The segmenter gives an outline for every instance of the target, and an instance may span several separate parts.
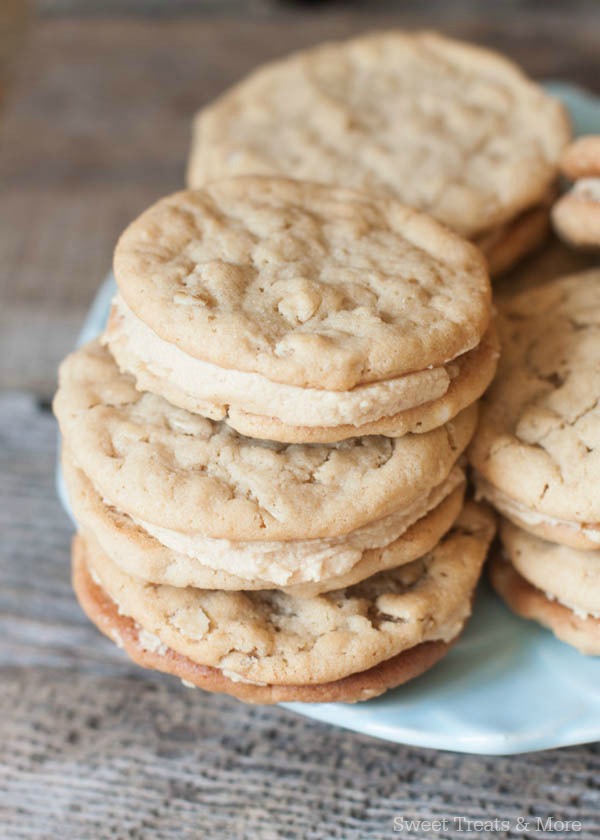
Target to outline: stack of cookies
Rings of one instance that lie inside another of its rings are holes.
[[[503,272],[542,242],[548,232],[550,208],[555,195],[560,153],[571,137],[568,119],[562,106],[529,79],[511,62],[496,53],[428,32],[389,31],[365,35],[345,42],[323,44],[258,69],[197,114],[188,172],[188,186],[200,187],[216,178],[242,174],[277,174],[380,192],[428,213],[477,244],[486,255],[492,274]]]
[[[74,583],[81,604],[96,625],[143,665],[178,675],[184,682],[253,702],[355,700],[370,698],[423,672],[441,658],[462,631],[495,526],[487,508],[464,502],[463,454],[475,430],[478,399],[494,375],[498,352],[491,322],[489,278],[480,251],[437,222],[388,198],[276,177],[243,177],[224,180],[159,201],[125,231],[115,251],[115,273],[119,289],[105,336],[73,353],[62,365],[55,409],[63,435],[64,474],[79,529],[73,552]]]
[[[496,380],[483,401],[480,426],[469,452],[479,494],[503,514],[500,532],[503,552],[492,559],[491,576],[494,587],[516,613],[551,628],[557,637],[586,653],[600,655],[600,386],[600,269],[566,277],[516,296],[503,305],[499,322],[503,352]]]

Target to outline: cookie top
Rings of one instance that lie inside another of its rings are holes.
[[[137,391],[133,378],[120,373],[110,354],[95,341],[68,356],[60,368],[60,385],[54,405],[63,435],[76,461],[105,501],[138,520],[190,534],[234,540],[303,540],[341,535],[412,503],[422,493],[444,481],[473,434],[478,407],[471,406],[446,425],[425,434],[393,439],[378,436],[355,438],[331,445],[287,445],[244,438],[224,423],[212,421],[173,406],[160,397]]]
[[[467,506],[455,526],[430,553],[408,565],[380,573],[352,587],[309,598],[296,598],[276,590],[253,592],[218,592],[151,585],[124,573],[86,536],[87,562],[105,592],[116,602],[122,613],[134,619],[161,643],[201,664],[210,665],[246,680],[277,684],[326,682],[366,669],[424,641],[455,638],[471,610],[471,598],[495,527],[490,512],[471,504]]]
[[[200,190],[181,192],[159,201],[129,226],[120,239],[115,252],[114,271],[123,298],[130,309],[160,337],[191,355],[225,368],[261,374],[272,381],[305,387],[345,391],[355,386],[441,365],[477,345],[490,320],[490,286],[481,252],[429,218],[390,199],[290,179],[249,176],[218,181]]]
[[[260,68],[197,115],[188,173],[188,185],[196,187],[221,176],[246,173],[281,173],[304,179],[382,191],[425,211],[470,238],[499,224],[541,199],[556,176],[559,154],[571,135],[564,107],[529,80],[513,63],[495,53],[429,32],[389,31],[365,35],[348,41],[321,45]]]
[[[489,483],[533,511],[562,520],[586,523],[600,523],[600,495],[597,491],[600,481],[600,271],[595,269],[566,277],[521,294],[503,303],[498,326],[503,350],[496,379],[482,400],[480,425],[470,450],[470,461]]]

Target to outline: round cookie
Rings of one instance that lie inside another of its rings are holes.
[[[600,398],[600,271],[595,269],[564,278],[521,294],[503,304],[498,325],[503,352],[495,381],[482,400],[480,425],[469,451],[470,461],[484,481],[478,486],[482,495],[492,501],[495,490],[514,503],[527,515],[520,517],[520,524],[529,529],[528,519],[551,526],[561,533],[566,525],[587,539],[600,529],[600,496],[595,490],[600,480],[600,429],[598,405]],[[509,509],[499,504],[506,516],[515,518]]]
[[[592,614],[600,618],[600,550],[583,552],[543,540],[517,527],[506,520],[502,520],[500,526],[500,538],[506,555],[518,573],[533,585],[583,617]]]
[[[313,558],[304,561],[291,549],[291,562],[287,567],[264,563],[264,551],[256,564],[244,567],[232,550],[232,543],[228,541],[226,548],[230,549],[227,568],[211,566],[196,557],[169,549],[126,515],[106,505],[67,452],[63,451],[63,473],[74,515],[82,530],[91,532],[103,551],[127,573],[153,583],[182,587],[191,586],[203,589],[246,590],[277,588],[299,597],[305,597],[354,584],[380,571],[409,563],[431,550],[452,525],[462,509],[465,485],[464,477],[457,475],[449,486],[449,492],[442,496],[435,494],[431,500],[433,506],[407,527],[397,539],[382,548],[357,551],[353,564],[340,564],[338,557],[325,557],[335,567],[327,574],[327,563],[316,564]],[[290,543],[284,543],[278,547],[283,551]]]
[[[272,382],[338,392],[440,366],[477,346],[490,321],[490,288],[485,263],[478,250],[426,216],[389,199],[327,186],[284,179],[246,176],[214,182],[200,190],[181,192],[158,201],[124,231],[115,249],[114,270],[120,293],[129,309],[159,337],[193,357],[223,369],[255,373]]]
[[[499,345],[493,322],[476,347],[443,367],[401,377],[396,382],[405,385],[404,389],[383,391],[378,398],[377,389],[385,389],[389,383],[377,383],[356,388],[342,396],[352,399],[351,411],[359,411],[363,417],[375,414],[376,420],[347,423],[340,403],[340,393],[275,384],[253,374],[235,372],[236,388],[221,386],[219,394],[214,381],[206,376],[206,363],[194,359],[173,345],[168,345],[138,320],[131,330],[130,317],[122,303],[113,307],[107,328],[102,340],[108,346],[120,369],[134,375],[138,389],[160,395],[173,404],[212,419],[224,420],[241,434],[251,437],[289,443],[331,443],[358,436],[378,434],[399,437],[410,432],[422,433],[442,425],[479,398],[491,382],[497,366]],[[398,398],[412,405],[390,416],[378,416],[383,411],[389,411]],[[331,401],[328,425],[320,424],[316,418],[324,419],[324,402]],[[267,406],[268,416],[256,412]],[[311,421],[311,425],[302,424],[302,417]]]
[[[371,699],[418,676],[431,667],[447,653],[453,642],[425,642],[369,669],[329,683],[294,685],[255,685],[228,678],[219,669],[198,664],[165,646],[144,645],[145,635],[137,623],[120,613],[116,605],[93,580],[85,564],[85,546],[81,538],[75,538],[73,553],[73,584],[80,604],[91,621],[106,635],[123,648],[132,660],[143,667],[160,671],[179,677],[187,687],[198,687],[208,691],[230,694],[247,703],[268,704],[283,702],[356,702]]]
[[[104,592],[116,603],[120,612],[136,621],[145,631],[156,638],[155,647],[163,645],[197,663],[212,666],[243,681],[273,684],[325,683],[364,671],[425,641],[453,641],[471,612],[471,599],[495,526],[490,512],[469,503],[455,525],[431,552],[410,564],[378,574],[354,586],[310,598],[299,599],[276,590],[253,592],[224,592],[153,585],[126,574],[105,555],[90,535],[85,535],[86,564]]]
[[[231,540],[268,541],[329,538],[345,534],[406,507],[446,479],[474,432],[478,407],[471,406],[446,425],[422,435],[406,435],[402,438],[364,437],[328,445],[286,445],[244,438],[227,426],[174,407],[158,396],[137,391],[133,379],[120,373],[110,354],[95,341],[77,350],[62,363],[54,409],[68,448],[103,499],[139,522],[187,534]]]
[[[600,247],[600,135],[591,135],[579,138],[565,149],[561,159],[561,168],[565,176],[575,181],[573,187],[553,206],[552,217],[554,226],[558,234],[569,244],[579,247]]]
[[[514,569],[510,563],[497,554],[493,556],[489,565],[489,574],[492,586],[513,612],[522,617],[536,621],[552,631],[557,638],[587,655],[600,655],[600,619],[592,617],[582,618],[567,607],[550,598],[543,592],[531,584]]]
[[[345,42],[324,44],[261,67],[197,115],[188,173],[188,185],[196,187],[220,176],[251,173],[288,174],[299,178],[382,192],[425,211],[470,239],[489,232],[542,201],[556,177],[559,154],[571,135],[564,107],[525,77],[513,63],[493,52],[428,32],[389,31],[364,35]]]

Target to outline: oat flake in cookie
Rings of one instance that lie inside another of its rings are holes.
[[[382,192],[425,211],[472,240],[480,243],[490,258],[492,273],[506,268],[539,242],[545,228],[532,225],[528,213],[544,207],[546,220],[561,151],[571,137],[564,107],[527,78],[512,62],[495,53],[430,32],[389,31],[365,35],[338,43],[327,43],[261,67],[197,114],[188,171],[188,184],[195,188],[221,176],[254,173],[291,175],[298,178]]]
[[[600,352],[600,271],[595,269],[563,278],[521,294],[503,304],[499,320],[500,337],[503,351],[496,379],[482,401],[480,426],[469,450],[479,492],[515,524],[545,539],[586,550],[600,548]]]
[[[426,422],[433,406],[445,401],[446,418],[477,398],[493,374],[496,358],[490,320],[490,288],[484,261],[477,249],[427,217],[386,198],[280,178],[247,177],[216,182],[201,190],[178,193],[157,203],[132,224],[121,237],[115,253],[115,273],[120,293],[106,339],[121,367],[136,376],[142,388],[155,391],[175,403],[217,420],[237,415],[264,417],[267,433],[275,420],[296,430],[291,440],[302,440],[298,429],[347,427],[346,437],[356,436],[366,424],[371,434],[378,432],[377,422],[423,409]],[[415,415],[410,422],[399,422],[405,432],[419,426]],[[468,354],[479,354],[474,377]]]

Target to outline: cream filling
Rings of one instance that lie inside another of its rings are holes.
[[[600,202],[600,177],[585,177],[577,180],[572,188],[572,193],[580,197],[593,201]]]
[[[416,522],[436,507],[456,488],[464,481],[464,472],[456,465],[444,482],[420,496],[409,506],[357,529],[346,535],[323,539],[279,541],[234,541],[207,537],[197,533],[188,534],[161,527],[140,519],[133,519],[137,524],[162,544],[173,551],[187,556],[213,569],[226,572],[248,580],[257,578],[271,583],[276,587],[308,582],[317,582],[345,574],[357,564],[366,550],[384,548],[394,542]]]
[[[250,685],[259,686],[266,686],[268,683],[250,680],[236,672],[230,670],[225,668],[221,668],[220,670],[224,677],[235,683],[242,683]]]
[[[214,419],[224,419],[229,405],[245,412],[273,417],[288,425],[317,426],[360,425],[399,413],[442,397],[448,389],[450,382],[459,372],[458,365],[449,363],[387,380],[360,385],[348,391],[332,391],[288,385],[272,381],[259,374],[227,369],[191,356],[173,344],[164,340],[134,314],[121,297],[117,296],[113,302],[118,317],[113,319],[106,340],[119,361],[119,344],[131,358],[124,365],[140,379],[142,388],[144,371],[156,378],[167,381],[196,401],[199,412]]]
[[[579,618],[583,620],[590,619],[600,619],[600,612],[594,611],[587,611],[581,608],[571,604],[563,600],[551,592],[544,591],[544,594],[548,600],[553,601],[565,607],[574,613]]]
[[[553,517],[533,510],[514,500],[495,487],[477,473],[476,480],[477,500],[484,498],[510,519],[516,519],[533,527],[541,525],[557,526],[567,528],[584,536],[591,541],[600,545],[600,523],[591,525]]]

